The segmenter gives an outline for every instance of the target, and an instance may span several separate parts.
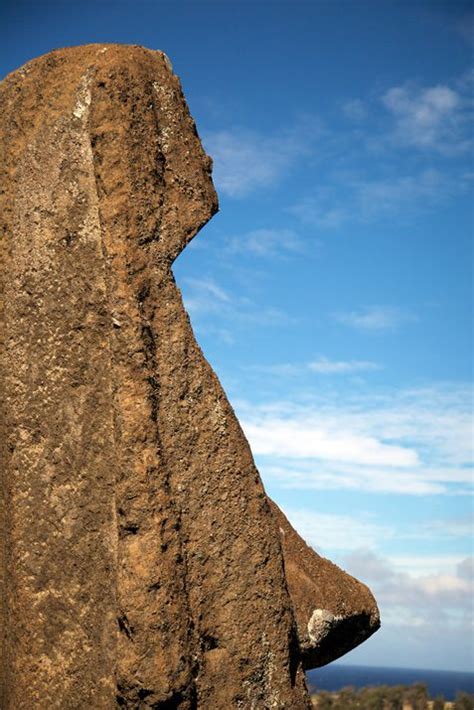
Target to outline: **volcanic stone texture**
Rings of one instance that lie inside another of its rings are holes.
[[[318,609],[339,583],[337,573],[321,597],[318,578],[307,583],[304,608],[297,614],[289,592],[299,589],[300,567],[311,575],[320,560],[311,549],[300,547],[301,561],[288,566],[287,582],[278,527],[242,431],[218,381],[196,343],[171,270],[172,261],[218,208],[206,157],[176,78],[165,55],[135,46],[91,45],[55,51],[10,74],[0,85],[0,208],[1,212],[0,439],[2,449],[0,577],[0,707],[4,710],[37,709],[182,708],[310,708],[302,669],[312,663],[307,651],[335,628],[327,620],[343,603]],[[375,621],[353,640],[352,647],[377,628]],[[376,605],[367,589],[364,609]]]

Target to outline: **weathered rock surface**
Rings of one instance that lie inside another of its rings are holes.
[[[369,590],[308,549],[275,507],[271,510],[245,438],[218,381],[196,343],[170,268],[174,259],[217,209],[209,159],[204,153],[176,77],[163,53],[119,45],[92,45],[55,51],[10,74],[0,85],[0,205],[1,215],[0,288],[1,506],[0,585],[0,707],[6,710],[60,708],[309,708],[303,668],[327,662],[360,642],[378,627],[378,612]],[[352,627],[328,616],[359,619]]]

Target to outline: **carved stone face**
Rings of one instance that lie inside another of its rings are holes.
[[[3,448],[0,625],[4,630],[0,664],[1,707],[40,707],[309,708],[303,670],[329,662],[359,644],[379,627],[378,606],[367,588],[307,547],[265,492],[245,437],[218,381],[197,344],[171,271],[172,261],[218,208],[209,158],[205,155],[176,77],[164,53],[118,45],[92,45],[52,52],[12,74],[0,84],[2,168],[1,198],[5,241],[0,269],[3,303],[1,331],[2,444]]]

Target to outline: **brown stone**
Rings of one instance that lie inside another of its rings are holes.
[[[302,669],[340,655],[372,633],[379,621],[369,590],[308,549],[275,507],[272,513],[245,437],[218,381],[197,345],[170,268],[173,260],[218,208],[209,159],[204,153],[177,80],[164,53],[129,46],[92,45],[55,51],[23,66],[0,84],[0,198],[2,247],[0,253],[1,540],[0,551],[0,707],[4,710],[106,708],[310,708]],[[326,615],[365,618],[338,635]],[[324,610],[322,623],[313,610]]]

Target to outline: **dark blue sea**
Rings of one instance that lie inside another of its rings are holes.
[[[458,690],[474,694],[474,673],[445,671],[357,666],[349,666],[337,664],[331,664],[324,667],[306,672],[308,684],[311,691],[320,690],[337,691],[345,687],[351,686],[357,688],[380,685],[410,685],[421,682],[427,685],[430,696],[444,695],[446,700],[453,700]]]

